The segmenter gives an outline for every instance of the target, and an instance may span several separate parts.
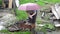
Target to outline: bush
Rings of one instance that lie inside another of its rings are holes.
[[[2,0],[0,0],[0,5],[2,5]]]
[[[18,20],[26,20],[28,17],[26,11],[21,11],[17,9],[16,10],[16,16]]]

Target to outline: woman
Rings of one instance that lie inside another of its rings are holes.
[[[33,29],[35,27],[35,23],[37,14],[37,11],[35,10],[29,10],[31,11],[27,11],[28,17],[29,18],[28,21],[32,26]]]

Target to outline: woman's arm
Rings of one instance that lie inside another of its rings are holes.
[[[27,12],[29,18],[30,17],[32,20],[32,15],[31,15],[28,13]]]
[[[27,13],[30,18],[31,18],[36,14],[36,10],[31,16],[29,13]]]
[[[36,10],[35,12],[30,16],[34,16],[36,14]]]
[[[31,15],[28,16],[31,18],[37,13],[35,12]]]

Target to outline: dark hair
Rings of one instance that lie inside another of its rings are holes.
[[[25,12],[29,13],[31,16],[34,12],[34,10],[30,10]]]

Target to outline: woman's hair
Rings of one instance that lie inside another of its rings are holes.
[[[34,10],[30,10],[25,12],[29,13],[31,16],[34,12]]]

